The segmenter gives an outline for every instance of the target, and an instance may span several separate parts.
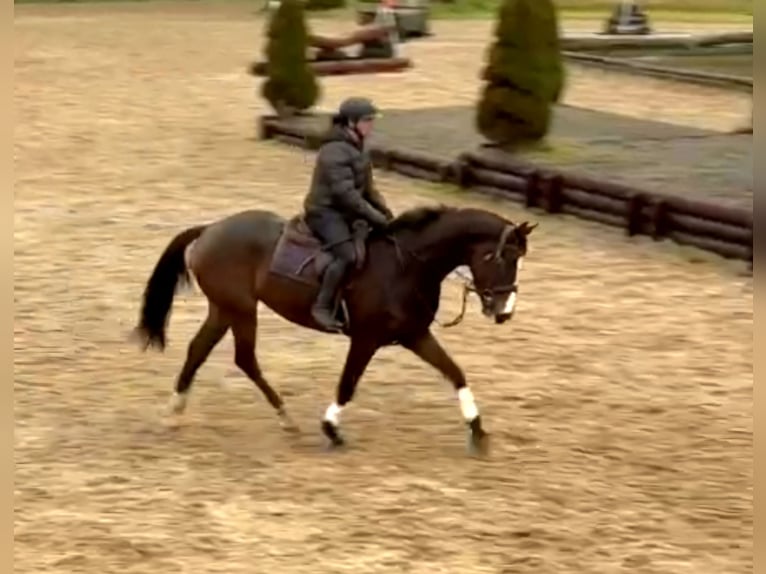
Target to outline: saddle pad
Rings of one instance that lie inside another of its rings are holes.
[[[270,269],[272,273],[314,285],[320,284],[323,272],[332,259],[332,255],[321,249],[321,242],[314,236],[301,218],[296,217],[289,221],[282,233],[273,254]],[[366,261],[366,240],[369,233],[369,226],[355,226],[352,232],[352,239],[356,255],[356,270],[361,269]]]
[[[272,273],[314,285],[319,284],[320,274],[330,259],[330,255],[321,250],[319,242],[314,238],[296,230],[296,225],[291,221],[281,235],[273,254],[270,269]]]

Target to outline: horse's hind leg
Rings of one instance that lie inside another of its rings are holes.
[[[189,391],[196,373],[200,367],[205,361],[213,349],[221,340],[229,328],[229,324],[215,306],[210,305],[208,315],[196,334],[188,345],[187,354],[184,364],[176,380],[175,391],[171,400],[170,411],[174,414],[180,414],[185,410]]]
[[[260,390],[274,409],[276,410],[283,428],[289,431],[298,431],[297,427],[287,413],[283,400],[279,393],[273,389],[263,376],[255,353],[257,320],[257,310],[246,313],[240,313],[233,317],[231,326],[235,344],[235,363],[250,379]]]

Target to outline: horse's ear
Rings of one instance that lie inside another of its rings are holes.
[[[528,236],[538,225],[538,223],[531,224],[527,221],[523,221],[516,229],[517,233],[524,236]]]

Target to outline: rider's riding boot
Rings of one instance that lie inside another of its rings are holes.
[[[335,318],[334,310],[336,294],[345,274],[347,265],[345,261],[336,259],[327,267],[323,277],[319,293],[316,301],[311,311],[314,319],[318,324],[328,331],[341,332],[344,325]]]

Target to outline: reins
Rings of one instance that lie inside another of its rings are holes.
[[[461,278],[463,282],[463,286],[460,311],[456,317],[450,321],[442,323],[435,317],[436,313],[436,309],[431,309],[434,315],[434,321],[443,328],[450,328],[458,325],[463,321],[467,308],[467,301],[470,293],[476,293],[480,298],[484,296],[476,287],[473,281],[457,273]],[[496,249],[491,258],[498,263],[502,261],[502,253],[509,236],[513,232],[514,226],[507,223],[501,233]],[[387,235],[386,238],[393,243],[397,254],[397,258],[403,269],[406,265],[403,254],[404,250],[414,259],[423,263],[423,259],[415,252],[406,248],[403,250],[398,240],[392,235]],[[495,286],[490,290],[490,294],[515,289],[515,286],[503,286]],[[415,293],[422,302],[429,304],[426,298],[419,289],[415,288]]]

